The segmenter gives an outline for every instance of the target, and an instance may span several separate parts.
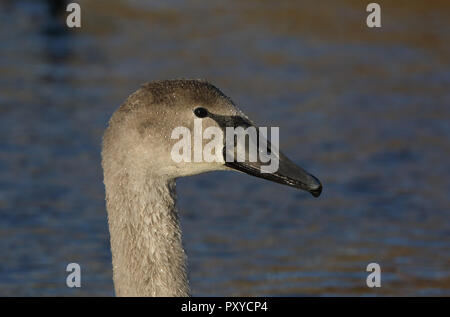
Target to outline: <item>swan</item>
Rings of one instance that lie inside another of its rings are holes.
[[[202,119],[203,129],[214,126],[223,130],[228,126],[255,126],[236,106],[233,102],[211,83],[201,80],[180,79],[149,82],[144,84],[125,101],[113,114],[103,135],[102,150],[102,161],[112,258],[114,287],[116,296],[190,296],[190,290],[186,270],[186,256],[182,244],[182,237],[176,205],[175,181],[177,178],[217,170],[236,170],[255,176],[308,191],[315,197],[319,196],[322,190],[322,186],[319,180],[296,165],[279,152],[279,169],[273,173],[261,173],[258,167],[259,162],[229,162],[225,159],[211,162],[175,162],[171,156],[171,149],[176,141],[170,137],[173,129],[180,126],[192,128],[194,119]]]

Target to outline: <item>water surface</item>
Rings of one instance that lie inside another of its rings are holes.
[[[450,295],[450,203],[449,199],[450,115],[450,44],[449,5],[447,1],[382,1],[382,28],[376,30],[365,27],[365,2],[353,0],[341,1],[170,1],[158,2],[136,1],[82,1],[82,29],[73,31],[62,27],[64,19],[57,7],[50,11],[45,1],[4,1],[0,2],[0,199],[0,296],[113,295],[111,263],[100,159],[101,136],[110,115],[144,81],[171,78],[207,78],[231,97],[250,117],[263,126],[280,126],[281,150],[322,180],[325,189],[319,200],[294,189],[236,173],[215,172],[183,179],[178,182],[178,196],[193,295],[281,296],[324,295]],[[66,264],[77,261],[82,267],[82,289],[70,289],[65,286]],[[382,288],[367,289],[365,268],[372,261],[382,265]]]

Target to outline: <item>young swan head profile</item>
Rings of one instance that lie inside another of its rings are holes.
[[[129,174],[135,171],[150,177],[171,179],[216,170],[237,170],[255,176],[308,191],[315,197],[320,195],[322,186],[319,180],[296,165],[278,150],[278,146],[266,140],[268,132],[261,136],[261,130],[253,124],[251,120],[236,107],[232,101],[217,88],[208,82],[199,80],[168,80],[147,83],[129,97],[125,103],[113,114],[104,137],[103,161],[108,164],[104,167],[118,171],[126,167]],[[269,164],[266,159],[278,161],[273,171],[264,170]],[[255,138],[238,138],[239,133],[254,132]],[[259,154],[262,140],[265,146],[266,163]],[[255,151],[251,152],[251,145],[254,145]]]
[[[113,263],[113,271],[116,294],[120,296],[189,296],[189,290],[185,265],[185,255],[181,241],[181,232],[175,205],[175,178],[217,170],[234,170],[307,191],[316,197],[320,195],[322,186],[319,180],[292,162],[278,150],[278,131],[271,128],[270,142],[267,128],[258,127],[234,105],[232,101],[217,88],[208,82],[199,80],[168,80],[147,83],[129,97],[126,101],[112,116],[103,138],[102,159]]]

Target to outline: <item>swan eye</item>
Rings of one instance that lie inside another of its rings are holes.
[[[194,113],[197,117],[202,118],[206,117],[208,115],[208,111],[204,108],[203,107],[199,107],[194,110]]]

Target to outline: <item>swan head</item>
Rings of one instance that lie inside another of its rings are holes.
[[[121,171],[130,174],[138,174],[142,177],[162,177],[170,179],[218,170],[235,170],[300,189],[308,191],[315,197],[319,196],[322,190],[322,186],[319,180],[292,162],[282,153],[278,151],[278,147],[268,135],[270,130],[258,127],[226,96],[216,87],[204,80],[167,80],[146,83],[137,91],[128,97],[125,103],[113,114],[103,139],[102,162],[105,173],[116,173]],[[276,130],[271,136],[278,134]]]

